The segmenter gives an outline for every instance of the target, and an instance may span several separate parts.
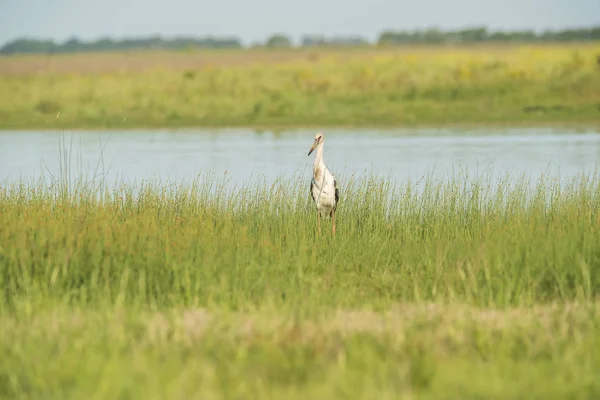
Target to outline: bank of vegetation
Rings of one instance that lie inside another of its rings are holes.
[[[281,50],[277,51],[251,50],[222,52],[101,54],[50,56],[25,56],[0,58],[0,128],[42,128],[57,129],[90,128],[121,129],[136,127],[207,127],[230,126],[263,127],[389,126],[467,124],[506,124],[597,123],[600,119],[600,46],[595,44],[452,47],[346,50]]]

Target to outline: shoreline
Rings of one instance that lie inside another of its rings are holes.
[[[600,113],[598,118],[582,119],[570,119],[539,121],[531,120],[516,120],[481,122],[459,122],[437,123],[424,122],[420,123],[390,123],[376,124],[372,123],[356,124],[307,123],[273,124],[192,124],[165,125],[155,124],[123,125],[119,126],[109,125],[103,126],[99,125],[77,124],[66,126],[57,126],[37,124],[14,126],[0,124],[0,132],[9,132],[40,131],[55,132],[64,130],[83,132],[119,132],[148,131],[163,130],[167,131],[174,130],[180,131],[195,130],[203,131],[210,130],[218,131],[223,130],[269,131],[276,132],[306,130],[325,130],[329,129],[336,130],[357,130],[372,129],[394,131],[392,130],[415,129],[423,130],[460,129],[470,130],[481,129],[544,128],[575,129],[579,130],[600,129]]]

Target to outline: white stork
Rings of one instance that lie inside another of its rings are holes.
[[[339,191],[337,186],[337,182],[331,173],[327,168],[323,160],[323,155],[324,135],[318,132],[315,136],[314,142],[308,153],[309,156],[316,148],[316,154],[314,160],[313,171],[313,175],[310,186],[310,194],[316,206],[318,223],[318,232],[321,233],[321,217],[329,216],[332,220],[332,232],[334,236],[336,232],[335,213],[339,199]]]

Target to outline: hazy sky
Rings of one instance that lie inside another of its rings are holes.
[[[52,38],[61,41],[73,36],[85,39],[95,39],[101,36],[117,37],[156,34],[171,36],[180,34],[204,36],[208,34],[238,36],[245,43],[260,40],[275,32],[285,32],[296,40],[306,33],[331,35],[342,34],[359,34],[373,40],[382,30],[435,26],[447,28],[481,25],[499,29],[524,28],[541,29],[600,24],[600,0],[330,0],[168,0],[0,0],[0,44],[21,36]]]

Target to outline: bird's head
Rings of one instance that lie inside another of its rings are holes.
[[[315,135],[315,136],[313,144],[308,153],[309,156],[312,153],[316,147],[322,143],[323,143],[324,139],[324,135],[320,132]]]

